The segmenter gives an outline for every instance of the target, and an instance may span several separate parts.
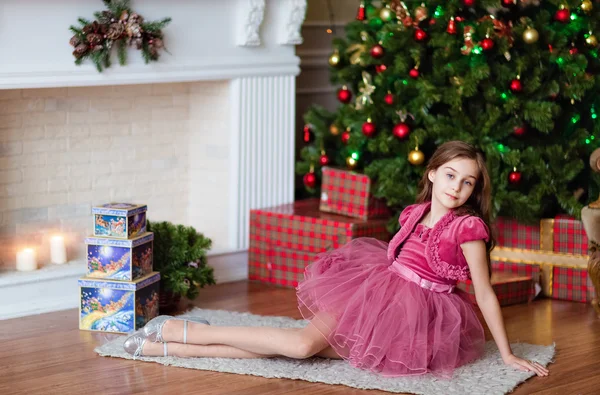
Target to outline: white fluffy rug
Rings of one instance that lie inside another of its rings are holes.
[[[430,375],[402,378],[383,378],[376,375],[353,367],[343,360],[330,360],[319,358],[296,360],[283,358],[246,359],[161,357],[141,358],[140,360],[181,367],[204,370],[260,376],[268,378],[282,378],[295,379],[332,384],[339,384],[361,389],[377,389],[390,392],[400,393],[405,392],[419,394],[504,394],[511,391],[520,383],[533,376],[532,373],[519,371],[503,364],[495,344],[491,341],[486,344],[486,352],[483,358],[471,364],[457,369],[451,380],[443,380]],[[213,325],[247,326],[303,327],[307,322],[284,317],[272,317],[217,310],[195,309],[182,316],[200,316],[207,319]],[[553,358],[555,351],[554,346],[542,346],[523,343],[511,344],[516,355],[536,361],[546,366]],[[100,356],[107,356],[131,359],[131,356],[123,351],[122,346],[126,335],[94,349]]]

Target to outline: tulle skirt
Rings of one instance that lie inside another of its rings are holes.
[[[310,320],[326,338],[335,351],[354,366],[389,377],[425,374],[429,372],[442,377],[450,377],[455,368],[479,358],[483,353],[485,340],[483,328],[468,297],[461,290],[450,293],[439,293],[425,289],[390,270],[387,255],[387,243],[369,238],[358,238],[338,249],[320,255],[315,262],[305,269],[305,279],[297,286],[299,308],[304,318]]]

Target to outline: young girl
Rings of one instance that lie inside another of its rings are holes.
[[[490,282],[489,250],[494,246],[489,230],[490,196],[490,180],[482,154],[466,143],[455,141],[443,144],[432,156],[423,177],[417,203],[406,208],[399,217],[401,228],[389,244],[370,238],[357,238],[339,249],[321,254],[305,271],[305,279],[296,287],[300,313],[311,322],[304,329],[286,329],[263,327],[215,327],[202,320],[193,321],[164,316],[157,317],[145,326],[142,334],[133,334],[124,344],[125,350],[135,356],[158,356],[256,358],[279,356],[302,358],[314,356],[347,359],[353,366],[387,376],[421,375],[429,372],[448,377],[455,368],[479,358],[484,350],[484,331],[466,294],[456,289],[457,280],[472,279],[477,303],[494,338],[505,364],[543,376],[549,371],[539,363],[521,359],[513,354],[508,342],[499,305]]]

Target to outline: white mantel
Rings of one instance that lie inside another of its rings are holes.
[[[306,10],[306,0],[133,0],[130,7],[149,21],[170,17],[172,21],[164,30],[167,52],[161,51],[159,62],[144,64],[140,51],[129,48],[127,66],[119,66],[115,50],[112,66],[99,74],[90,60],[77,67],[71,53],[69,25],[76,24],[78,17],[94,20],[93,13],[105,9],[101,0],[2,0],[0,7],[0,90],[28,90],[32,88],[52,88],[172,83],[207,81],[226,81],[225,103],[228,120],[221,130],[229,146],[218,154],[227,159],[224,180],[226,195],[220,197],[226,207],[221,224],[219,246],[210,253],[209,262],[215,269],[218,282],[246,279],[249,209],[293,202],[295,95],[295,78],[299,71],[299,60],[295,53],[295,45],[301,43],[300,30]],[[84,266],[84,262],[70,262],[62,276],[57,268],[36,272],[30,278],[25,274],[14,274],[0,278],[0,300],[16,302],[0,304],[0,319],[76,307],[78,303],[76,280]],[[194,202],[205,193],[201,180],[207,171],[190,156],[190,180],[189,201]],[[207,207],[190,204],[187,211],[189,225],[196,226]],[[199,143],[191,136],[190,144]]]
[[[301,43],[300,29],[306,11],[306,0],[157,0],[131,1],[132,8],[148,21],[171,17],[172,21],[164,30],[166,47],[170,53],[162,52],[159,61],[145,66],[139,50],[129,49],[128,64],[124,67],[119,66],[115,51],[113,66],[100,74],[89,61],[79,67],[73,64],[72,48],[68,43],[71,36],[69,25],[76,25],[79,16],[93,21],[93,13],[105,9],[101,0],[3,0],[0,9],[0,89],[104,85],[229,79],[251,76],[297,75],[299,71],[294,45]]]

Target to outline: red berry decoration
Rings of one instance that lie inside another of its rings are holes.
[[[410,133],[410,127],[405,123],[399,123],[394,126],[393,131],[394,136],[398,137],[400,139],[404,139],[408,137]]]
[[[475,3],[475,0],[463,0],[463,4],[468,7],[473,7]]]
[[[520,125],[522,126],[518,126],[513,129],[513,133],[514,135],[519,137],[524,135],[526,133],[527,129],[525,125]]]
[[[352,94],[350,90],[349,90],[345,87],[344,87],[339,90],[338,89],[337,96],[339,101],[343,103],[349,103],[352,97]]]
[[[363,123],[362,128],[362,132],[365,136],[370,137],[375,134],[376,130],[376,128],[374,124],[369,120],[367,122]]]
[[[381,73],[385,71],[386,69],[387,71],[387,66],[383,64],[379,65],[377,65],[375,66],[376,70],[377,73]]]
[[[516,92],[520,92],[522,89],[522,84],[520,80],[518,79],[513,79],[510,84],[510,87],[511,91]]]
[[[494,42],[493,40],[489,38],[486,38],[482,40],[481,45],[482,49],[486,51],[492,50],[494,46]]]
[[[322,154],[320,157],[319,161],[322,166],[327,166],[325,165],[329,164],[329,159],[327,155],[326,154]]]
[[[303,180],[304,185],[308,188],[314,188],[316,184],[316,176],[313,172],[309,172],[304,175]]]
[[[578,53],[578,49],[576,47],[572,47],[569,51],[571,55],[574,55]]]
[[[502,0],[501,2],[503,7],[508,8],[510,8],[516,5],[517,3],[517,1],[515,0]]]
[[[424,30],[420,29],[416,29],[414,35],[415,40],[421,42],[427,39],[427,34]]]
[[[394,102],[394,98],[393,94],[389,93],[387,93],[384,98],[384,102],[389,105],[392,105]]]
[[[414,68],[409,71],[409,76],[414,79],[418,78],[420,74],[418,70],[419,69]]]
[[[515,185],[519,183],[521,180],[522,175],[521,172],[519,172],[515,170],[515,171],[510,172],[509,177],[509,181],[510,183]]]
[[[304,127],[303,134],[303,139],[304,143],[310,143],[314,141],[314,133],[308,124]]]
[[[567,9],[559,9],[555,14],[555,20],[562,23],[568,23],[570,20],[570,11]]]
[[[341,140],[343,144],[348,144],[350,137],[350,132],[348,131],[344,131],[341,135]]]
[[[385,53],[384,49],[381,45],[377,44],[371,48],[370,53],[373,58],[381,58],[384,54]]]

